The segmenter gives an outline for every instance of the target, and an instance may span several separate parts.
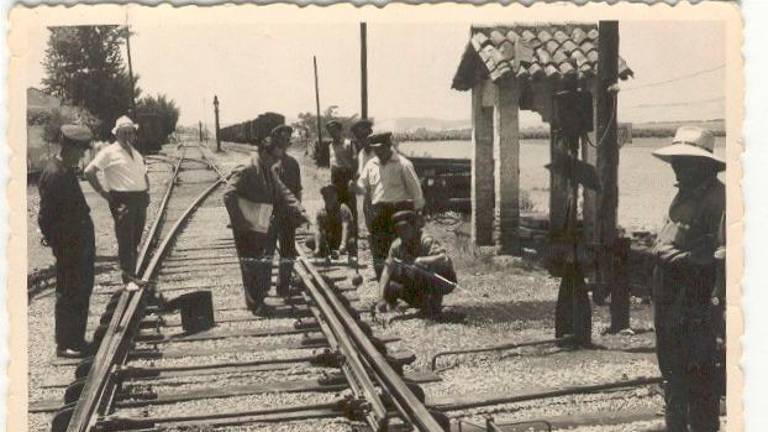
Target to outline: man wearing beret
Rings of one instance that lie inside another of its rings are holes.
[[[395,239],[394,224],[391,217],[397,212],[403,210],[421,210],[425,203],[420,183],[413,166],[409,160],[392,149],[392,134],[388,132],[370,136],[369,140],[371,149],[375,152],[376,157],[368,161],[363,169],[357,182],[349,184],[359,193],[363,193],[371,197],[371,215],[370,246],[374,261],[374,268],[379,279],[392,241]]]
[[[92,135],[88,127],[76,125],[63,125],[60,130],[60,151],[47,164],[39,179],[40,207],[38,221],[44,244],[51,247],[56,263],[55,337],[58,357],[77,358],[86,356],[88,347],[85,341],[85,335],[90,296],[93,288],[95,250],[94,227],[90,216],[90,212],[75,172],[75,168],[92,141]]]
[[[654,156],[670,164],[676,176],[678,192],[672,202],[654,248],[656,263],[653,275],[653,294],[658,363],[664,381],[666,429],[671,432],[709,432],[719,430],[719,393],[716,388],[716,341],[718,331],[713,312],[723,299],[717,294],[716,283],[718,266],[717,251],[722,239],[720,232],[724,215],[725,188],[716,175],[725,168],[725,163],[713,154],[714,138],[711,132],[697,127],[683,126],[677,132],[672,144],[653,152]]]
[[[288,125],[279,125],[273,129],[270,135],[270,139],[274,145],[274,150],[277,161],[273,166],[273,170],[277,176],[296,198],[301,202],[302,190],[300,166],[297,160],[286,152],[291,143],[291,136],[294,130]],[[277,289],[278,295],[285,297],[289,295],[293,262],[298,254],[295,248],[295,226],[288,224],[279,224],[278,236],[280,251],[279,282]],[[283,215],[278,213],[277,217],[282,219]]]
[[[273,171],[273,167],[277,162],[281,152],[277,144],[270,139],[259,144],[258,151],[252,156],[249,164],[236,167],[229,176],[224,194],[224,202],[229,214],[237,252],[239,257],[244,287],[246,305],[256,316],[266,313],[263,302],[270,288],[272,261],[276,241],[281,225],[286,224],[294,228],[308,221],[306,214],[299,201]]]
[[[381,299],[378,306],[380,311],[393,308],[397,300],[401,299],[411,306],[420,309],[429,318],[436,318],[440,314],[443,296],[453,290],[456,276],[452,263],[440,243],[421,229],[421,219],[415,211],[406,210],[394,213],[393,220],[397,237],[389,249],[386,264],[381,275],[380,284]]]
[[[100,151],[85,169],[84,172],[92,187],[107,201],[114,220],[120,266],[123,273],[123,283],[137,278],[136,265],[138,255],[138,247],[141,241],[146,220],[146,210],[149,204],[149,183],[147,167],[142,156],[134,147],[137,137],[138,126],[127,115],[118,118],[112,132],[117,141]],[[103,172],[105,184],[102,185],[97,175],[98,170]]]
[[[331,183],[336,186],[340,203],[345,204],[352,212],[354,220],[353,228],[357,230],[357,204],[356,195],[350,191],[348,186],[350,181],[355,177],[355,173],[357,169],[357,157],[353,143],[349,140],[343,138],[343,128],[342,123],[336,120],[331,120],[326,125],[326,129],[331,137],[330,154]]]

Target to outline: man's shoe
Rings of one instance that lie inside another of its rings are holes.
[[[85,353],[83,351],[69,348],[57,348],[57,357],[74,359],[78,359],[86,357]]]

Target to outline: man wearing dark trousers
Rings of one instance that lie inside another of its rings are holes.
[[[719,248],[722,242],[721,229],[725,204],[725,186],[717,179],[717,173],[725,169],[725,163],[713,154],[714,138],[711,132],[697,127],[684,126],[679,128],[672,144],[652,152],[655,156],[670,164],[675,174],[679,191],[670,205],[666,222],[659,234],[654,249],[656,264],[653,274],[653,294],[658,363],[664,382],[666,427],[668,432],[713,432],[719,430],[719,393],[716,363],[718,328],[715,309],[723,299],[717,288]]]
[[[117,120],[112,132],[118,140],[100,151],[86,168],[84,172],[92,187],[108,202],[114,221],[120,265],[124,282],[137,279],[136,266],[138,251],[146,220],[146,210],[149,203],[149,183],[147,169],[142,156],[132,145],[136,142],[138,125],[125,115]],[[101,184],[97,175],[98,170],[104,173],[105,186]]]
[[[277,163],[280,152],[270,139],[259,145],[258,152],[252,156],[249,164],[239,166],[232,170],[224,194],[224,202],[230,217],[236,249],[239,256],[244,288],[246,305],[255,315],[263,315],[267,313],[263,303],[271,285],[271,277],[272,261],[277,235],[282,225],[287,224],[293,228],[309,221],[299,201],[274,173],[273,166]]]
[[[290,126],[280,125],[273,129],[270,135],[270,139],[273,143],[278,160],[273,167],[275,174],[280,179],[299,201],[301,201],[302,191],[300,168],[298,161],[286,152],[291,143],[291,137],[293,130]],[[289,296],[291,275],[294,261],[298,254],[295,247],[295,226],[288,224],[281,224],[278,234],[280,253],[279,280],[277,288],[278,295],[285,297]]]
[[[85,341],[85,335],[90,297],[94,283],[94,270],[95,250],[94,227],[90,216],[90,212],[75,172],[76,167],[92,138],[90,130],[85,126],[65,125],[60,128],[60,152],[48,162],[39,179],[40,208],[38,221],[44,243],[51,247],[56,263],[55,337],[58,357],[79,358],[87,355],[88,347]]]
[[[397,236],[389,250],[387,260],[380,281],[380,300],[377,307],[381,312],[394,309],[397,299],[405,301],[409,306],[420,309],[427,318],[434,319],[440,316],[443,296],[452,291],[457,280],[452,262],[439,242],[429,235],[423,232],[421,219],[414,211],[398,211],[392,218]]]
[[[421,210],[425,203],[419,180],[412,164],[408,159],[392,150],[392,133],[373,134],[369,139],[370,147],[376,156],[367,163],[363,169],[357,182],[351,182],[349,187],[358,192],[371,196],[371,221],[370,246],[373,257],[373,264],[377,279],[380,278],[390,246],[396,236],[392,216],[397,212],[403,210]]]
[[[356,194],[349,191],[349,182],[354,179],[357,169],[357,156],[353,143],[349,140],[343,138],[343,127],[341,123],[335,119],[326,124],[326,128],[332,139],[330,147],[330,159],[331,183],[336,187],[338,194],[339,202],[346,205],[352,212],[354,220],[353,228],[357,231],[357,205]]]

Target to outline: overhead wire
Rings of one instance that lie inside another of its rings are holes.
[[[649,83],[641,85],[634,87],[630,87],[622,90],[622,92],[629,92],[633,91],[667,84],[672,83],[702,75],[716,71],[725,68],[726,64],[722,64],[715,67],[710,68],[694,72],[684,75],[679,76],[665,80]]]

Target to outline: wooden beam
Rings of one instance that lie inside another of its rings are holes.
[[[361,118],[365,119],[368,118],[368,112],[367,71],[367,23],[361,21],[360,26],[360,39],[361,43],[360,48],[361,52],[360,56],[361,64]]]
[[[488,246],[493,244],[493,222],[495,210],[493,136],[493,107],[484,103],[486,87],[491,84],[484,82],[475,86],[472,90],[472,123],[473,127],[472,140],[473,151],[472,158],[472,211],[471,220],[472,242],[478,246]]]
[[[564,234],[566,223],[566,216],[567,204],[569,192],[568,181],[566,177],[555,172],[555,170],[550,170],[549,218],[550,224],[550,234],[558,236]],[[568,149],[565,140],[557,140],[557,134],[550,123],[550,159],[552,162],[568,155]]]
[[[520,166],[519,117],[519,89],[515,80],[510,79],[497,84],[496,100],[494,110],[494,141],[498,143],[499,159],[498,165],[500,224],[500,243],[502,253],[511,254],[519,254],[520,250],[519,233],[520,211],[519,201],[520,187]]]
[[[600,35],[598,69],[598,79],[596,92],[597,138],[597,170],[602,189],[596,196],[596,216],[594,238],[599,245],[597,278],[600,285],[604,286],[617,287],[624,284],[615,285],[612,250],[617,238],[618,176],[619,150],[617,140],[617,98],[614,92],[609,91],[609,87],[618,81],[618,57],[619,37],[617,21],[600,21],[599,26]],[[627,311],[612,318],[612,330],[629,327],[628,303]],[[624,297],[621,293],[613,293],[612,302]],[[614,322],[618,318],[621,322]]]

